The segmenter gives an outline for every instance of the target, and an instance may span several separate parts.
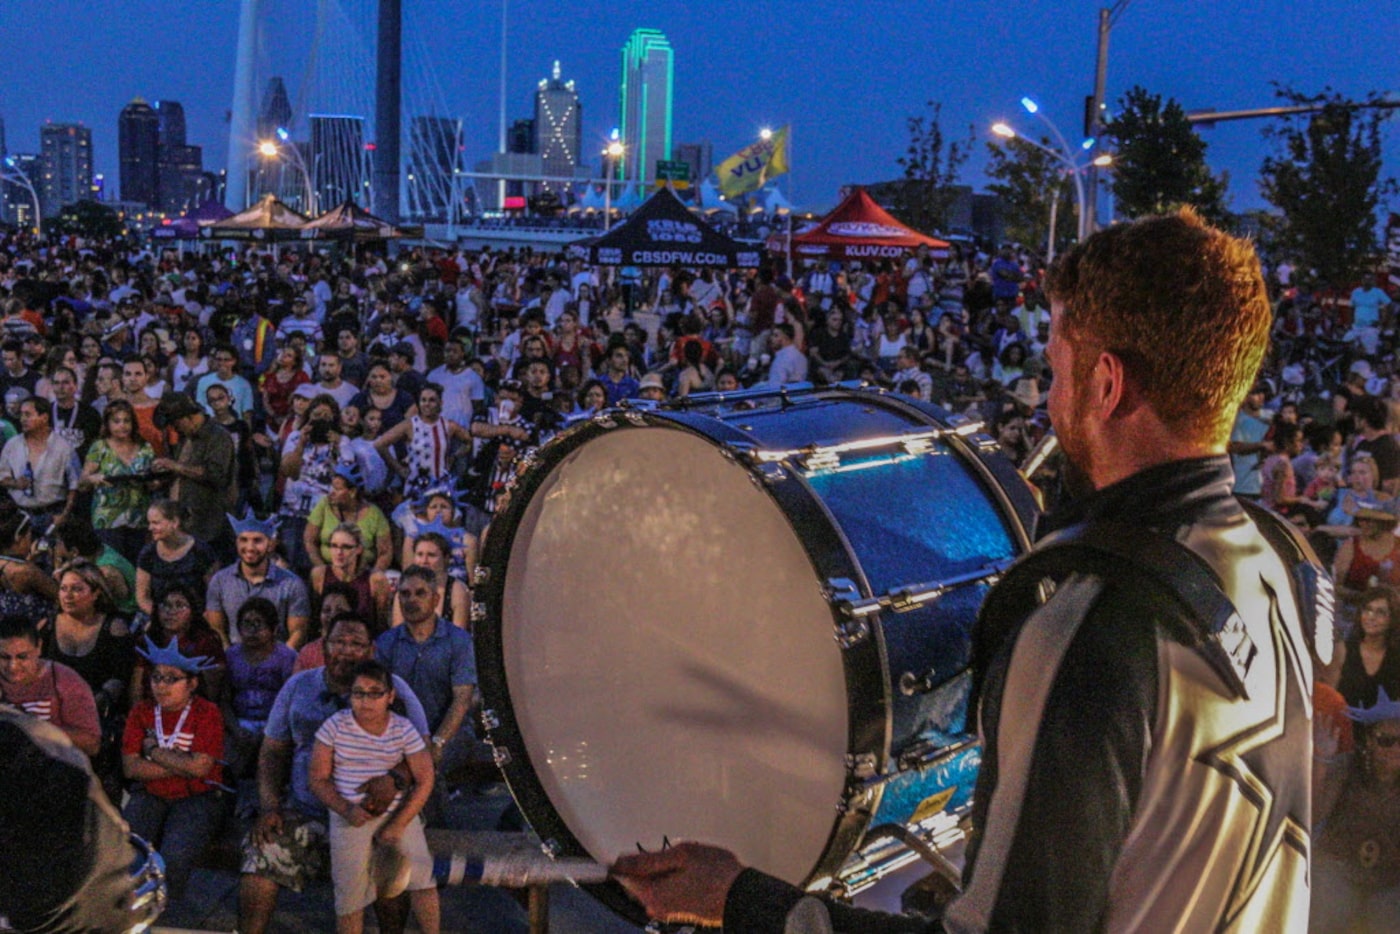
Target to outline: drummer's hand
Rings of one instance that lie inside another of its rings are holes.
[[[643,907],[650,918],[669,923],[687,923],[717,926],[722,925],[726,895],[743,869],[734,854],[722,848],[691,842],[684,842],[659,852],[622,855],[611,867],[612,874]]]

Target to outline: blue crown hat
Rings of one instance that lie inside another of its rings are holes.
[[[333,469],[333,474],[340,477],[357,489],[363,489],[365,485],[365,478],[358,464],[346,462],[338,462]]]
[[[455,546],[460,545],[463,537],[464,529],[460,527],[448,527],[440,517],[429,523],[419,523],[415,538],[431,532],[439,534]]]
[[[1368,708],[1354,707],[1347,706],[1346,711],[1347,716],[1356,722],[1370,725],[1390,720],[1400,719],[1400,699],[1392,700],[1388,695],[1384,687],[1378,687],[1377,703]]]
[[[468,503],[468,491],[458,489],[451,475],[443,475],[426,487],[413,502],[413,509],[421,510],[426,508],[430,499],[435,496],[444,496],[450,500],[456,512],[460,515]]]
[[[157,647],[148,635],[144,637],[144,647],[137,647],[136,651],[154,666],[166,666],[175,668],[188,674],[197,674],[204,671],[220,667],[219,663],[212,660],[207,656],[183,656],[178,647],[178,640],[172,637],[168,646],[164,648]]]
[[[275,515],[263,520],[258,520],[250,507],[241,519],[230,514],[226,515],[234,531],[235,536],[248,533],[260,533],[270,538],[276,538],[279,523]]]

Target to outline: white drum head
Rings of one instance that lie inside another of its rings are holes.
[[[534,770],[554,809],[593,858],[606,862],[641,845],[656,850],[664,838],[701,840],[732,848],[743,862],[797,884],[809,876],[828,843],[846,777],[847,697],[840,650],[833,638],[832,614],[811,564],[784,512],[711,442],[680,429],[618,429],[581,445],[552,470],[527,505],[511,547],[503,598],[501,638],[510,702]]]

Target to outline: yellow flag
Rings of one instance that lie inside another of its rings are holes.
[[[729,199],[759,188],[769,180],[789,170],[788,141],[790,127],[786,126],[772,134],[768,139],[761,139],[745,147],[722,162],[716,170],[722,194]]]

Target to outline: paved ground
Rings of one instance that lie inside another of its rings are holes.
[[[524,934],[527,930],[527,913],[521,901],[505,890],[468,886],[440,889],[444,932],[472,932],[476,934]],[[232,869],[217,871],[202,869],[195,872],[184,902],[169,909],[155,930],[159,932],[195,931],[232,932],[236,928],[238,876]],[[550,931],[556,934],[635,934],[639,929],[623,921],[582,891],[562,884],[550,889]],[[272,932],[326,932],[335,929],[330,882],[322,882],[301,894],[282,892],[273,922]],[[501,815],[511,803],[507,788],[498,782],[478,792],[463,792],[450,801],[443,824],[455,830],[493,831]],[[368,929],[376,930],[372,911],[365,914]]]

